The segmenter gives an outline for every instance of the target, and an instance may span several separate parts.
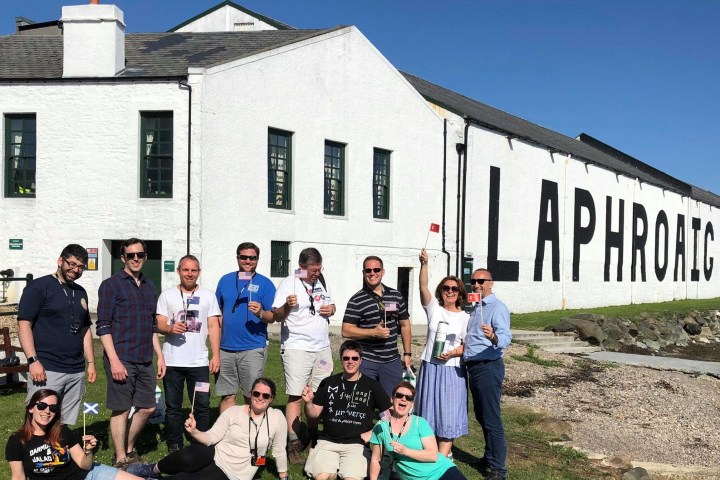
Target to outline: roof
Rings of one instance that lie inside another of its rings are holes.
[[[246,8],[231,1],[225,0],[217,5],[193,17],[170,29],[169,32],[173,32],[215,11],[227,6],[234,8],[258,19],[280,30],[291,30],[295,28],[279,21],[263,15]]]
[[[552,152],[568,154],[579,160],[594,164],[611,171],[696,199],[713,206],[720,207],[720,196],[704,190],[677,179],[657,169],[596,140],[583,133],[579,140],[569,137],[492,107],[408,73],[401,72],[410,83],[426,100],[465,118],[476,125],[499,132],[510,138],[516,138],[545,148]]]
[[[335,30],[270,30],[251,32],[168,33],[146,33],[126,34],[126,69],[120,73],[119,77],[145,78],[187,76],[188,67],[211,67],[291,44]],[[10,35],[0,37],[0,80],[32,80],[61,79],[63,66],[63,36],[32,36]]]

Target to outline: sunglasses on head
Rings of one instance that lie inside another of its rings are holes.
[[[127,253],[127,251],[124,255],[126,259],[133,259],[137,257],[139,259],[144,259],[146,256],[146,252],[139,252]]]
[[[240,260],[247,260],[256,261],[258,260],[258,256],[256,255],[237,255],[237,258]]]
[[[38,410],[43,411],[47,409],[49,409],[51,413],[56,413],[60,410],[59,409],[57,404],[49,404],[41,401],[35,403],[35,406]]]
[[[442,291],[445,292],[455,292],[455,293],[459,292],[459,288],[457,286],[443,285],[442,287]]]
[[[252,394],[253,397],[258,398],[262,397],[264,400],[268,400],[270,399],[272,395],[269,393],[265,393],[257,391],[253,391]]]
[[[363,271],[365,274],[376,273],[380,273],[382,270],[382,268],[377,268],[377,267],[375,268],[364,268]]]
[[[399,399],[405,399],[410,402],[413,402],[414,400],[414,395],[410,394],[405,394],[397,392],[394,394],[394,398]]]
[[[361,358],[358,356],[343,356],[341,360],[345,362],[350,361],[357,361]]]
[[[472,284],[476,284],[482,285],[486,282],[493,281],[490,279],[471,279],[470,282]]]

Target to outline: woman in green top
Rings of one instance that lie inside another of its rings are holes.
[[[436,439],[433,431],[425,419],[411,414],[415,396],[415,388],[409,382],[402,382],[393,389],[391,415],[389,420],[377,423],[372,432],[370,441],[372,449],[369,480],[377,480],[381,478],[389,478],[389,471],[381,472],[381,464],[387,471],[392,465],[401,480],[465,480],[464,476],[451,460],[439,453]],[[390,462],[383,462],[384,456]]]

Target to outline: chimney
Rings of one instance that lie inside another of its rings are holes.
[[[98,0],[91,0],[91,4],[86,5],[63,7],[61,20],[63,31],[63,77],[113,77],[125,67],[125,33],[124,14],[119,8],[113,5],[100,5]]]

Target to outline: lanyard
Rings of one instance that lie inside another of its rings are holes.
[[[354,384],[353,387],[350,398],[347,400],[347,404],[349,405],[354,402],[354,394],[360,379],[362,377],[362,373],[360,375],[356,381],[352,382]],[[342,388],[344,393],[345,391],[345,383],[346,381],[350,382],[350,380],[345,380],[347,379],[342,378]]]
[[[399,442],[399,439],[402,435],[407,425],[409,419],[411,415],[408,414],[405,419],[400,430],[396,436],[393,436],[392,427],[392,425],[389,421],[390,425],[390,434],[391,442]]]
[[[259,425],[255,424],[255,422],[252,417],[251,409],[248,405],[248,416],[249,420],[248,427],[248,444],[250,447],[250,436],[251,424],[255,425],[256,431],[254,442],[254,446],[250,450],[251,454],[258,454],[257,448],[259,432],[260,428],[265,420],[267,415],[267,409],[264,413]],[[269,421],[264,423],[266,423],[268,438],[268,446],[265,453],[266,455],[270,445],[269,446],[270,441]]]
[[[190,299],[192,298],[195,292],[198,288],[197,284],[192,291],[186,299],[183,294],[182,287],[180,285],[179,290],[183,307],[184,313],[184,320],[187,324],[187,314],[189,306]]]
[[[70,330],[72,334],[76,334],[79,330],[81,326],[79,322],[76,322],[74,308],[75,290],[60,280],[59,275],[54,275],[60,284],[62,290],[65,295],[69,307],[71,320],[70,325]],[[67,288],[71,289],[72,297],[67,293]]]

